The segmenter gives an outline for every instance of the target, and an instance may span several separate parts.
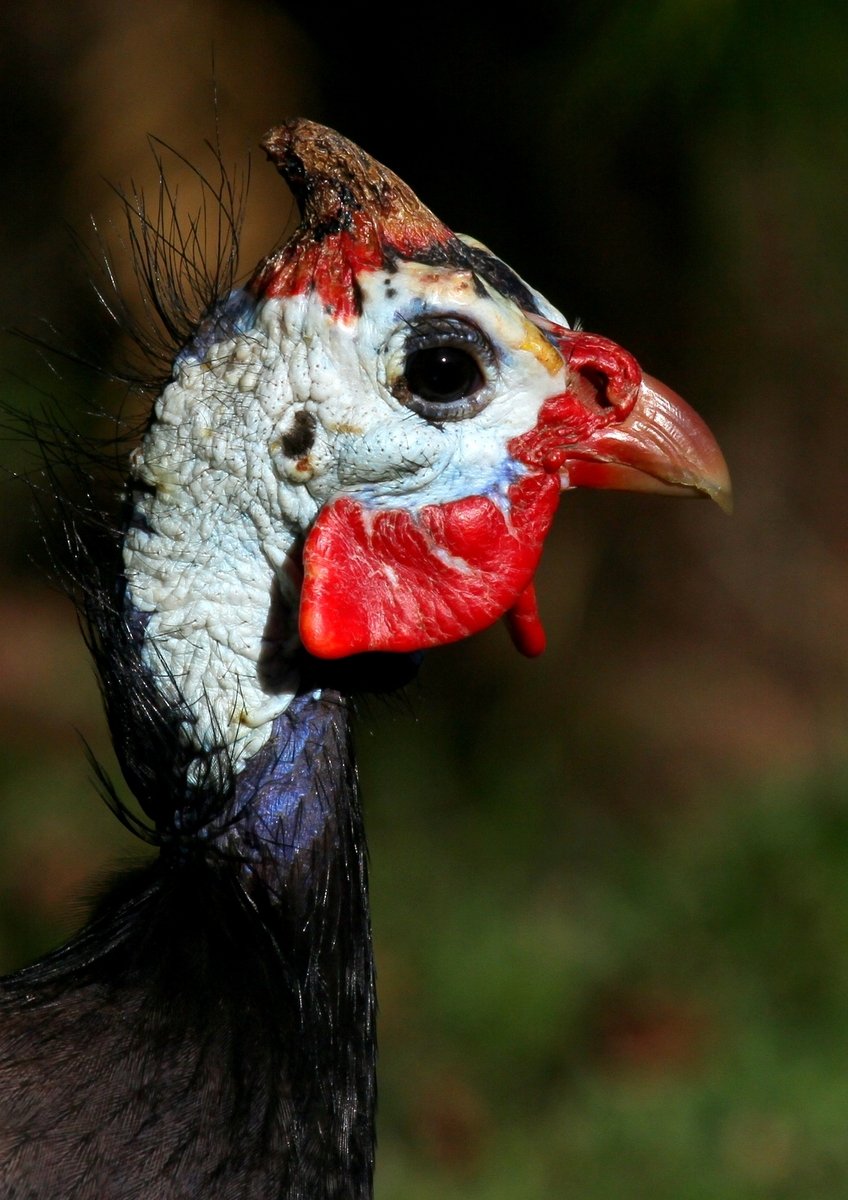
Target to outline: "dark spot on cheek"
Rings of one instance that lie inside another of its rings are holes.
[[[281,437],[281,444],[283,451],[288,457],[301,458],[308,454],[314,444],[317,421],[314,414],[301,409],[295,413],[290,430]]]

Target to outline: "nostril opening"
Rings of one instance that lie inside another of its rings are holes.
[[[579,374],[594,389],[596,405],[602,410],[614,410],[618,419],[625,417],[637,400],[642,379],[642,373],[635,359],[612,342],[598,335],[580,333],[575,335],[573,341],[566,354],[566,358],[571,369]]]
[[[608,375],[601,369],[596,366],[587,366],[580,367],[580,374],[595,390],[597,403],[602,408],[611,408],[615,405],[609,395],[609,388],[610,380]]]

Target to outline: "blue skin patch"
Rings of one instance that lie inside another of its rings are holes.
[[[337,694],[317,691],[295,696],[287,710],[274,720],[274,733],[266,746],[247,764],[236,780],[235,817],[243,852],[255,865],[272,860],[278,870],[286,870],[298,863],[309,876],[329,827],[338,817],[336,797],[339,766],[346,756],[346,717]]]
[[[193,336],[176,357],[174,365],[174,375],[184,363],[198,363],[203,361],[211,347],[220,342],[250,331],[254,326],[257,301],[255,297],[243,289],[235,289],[216,305],[200,322]]]
[[[506,454],[504,459],[485,475],[475,479],[464,465],[449,464],[442,476],[447,491],[454,485],[456,494],[441,503],[459,500],[471,495],[487,496],[506,512],[508,489],[517,481],[529,474],[528,467]],[[397,508],[414,512],[424,505],[414,503],[415,493],[407,498],[385,494],[382,490],[371,485],[362,485],[349,493],[362,507],[373,510],[389,510]],[[434,504],[430,499],[424,504]]]

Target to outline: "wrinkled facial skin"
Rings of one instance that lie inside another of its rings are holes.
[[[560,473],[529,468],[507,448],[535,428],[543,402],[565,388],[567,371],[562,354],[518,306],[466,270],[413,263],[360,275],[361,316],[334,326],[333,360],[348,367],[336,374],[337,398],[318,414],[317,460],[327,465],[306,484],[322,508],[305,542],[300,627],[306,649],[321,656],[334,657],[367,650],[411,651],[463,638],[502,616],[530,584],[561,490]],[[443,351],[456,356],[459,372],[470,363],[478,373],[454,399],[422,398],[415,393],[417,363]],[[347,334],[349,354],[341,354],[339,344]]]
[[[132,517],[124,541],[127,609],[142,646],[142,661],[165,693],[186,712],[185,737],[202,748],[225,745],[236,763],[253,755],[297,689],[297,650],[330,659],[372,651],[407,653],[458,640],[505,616],[514,642],[527,655],[545,646],[532,581],[562,490],[576,486],[631,488],[708,495],[727,503],[727,470],[710,432],[677,396],[643,374],[633,357],[602,337],[570,330],[561,314],[480,244],[450,233],[396,177],[336,134],[307,122],[294,122],[269,134],[265,147],[295,192],[304,220],[288,244],[259,266],[246,287],[221,301],[180,354],[131,468]]]
[[[320,657],[336,657],[368,650],[411,651],[464,638],[505,615],[517,648],[532,656],[544,649],[544,635],[536,609],[532,580],[562,489],[578,485],[667,491],[722,490],[727,471],[708,430],[677,396],[645,377],[633,357],[602,337],[570,331],[561,315],[477,244],[471,242],[479,263],[485,255],[513,295],[505,295],[472,270],[403,263],[394,271],[363,272],[358,281],[363,310],[335,327],[349,329],[356,349],[346,390],[351,413],[331,428],[344,431],[328,454],[327,488],[313,491],[323,506],[304,546],[300,630],[305,647]],[[415,394],[420,345],[431,355],[441,347],[473,357],[479,373],[460,398],[429,400]],[[365,390],[352,385],[358,363],[374,369]],[[512,297],[517,293],[533,307],[529,312]]]
[[[325,447],[321,471],[307,486],[321,505],[344,494],[375,510],[392,508],[419,509],[425,504],[450,502],[471,494],[499,492],[516,469],[505,453],[506,442],[534,427],[542,398],[564,384],[564,360],[532,322],[510,301],[491,292],[480,295],[479,284],[471,272],[403,262],[392,272],[373,272],[361,277],[362,315],[347,324],[326,322],[324,329],[314,329],[310,313],[304,321],[303,341],[323,348],[311,363],[308,405],[321,425]],[[468,402],[431,400],[424,416],[404,383],[406,363],[423,339],[463,351],[478,365],[481,375]]]
[[[372,650],[411,651],[457,639],[497,619],[528,584],[559,494],[558,476],[544,482],[506,451],[507,442],[532,430],[544,398],[563,386],[563,356],[513,302],[486,287],[471,271],[401,262],[392,270],[364,271],[358,279],[362,311],[339,320],[316,290],[246,303],[230,298],[223,310],[238,312],[238,324],[223,339],[220,313],[179,356],[173,381],[159,398],[149,433],[134,459],[135,511],[124,546],[129,606],[144,617],[146,662],[175,696],[202,697],[191,736],[208,745],[221,735],[254,751],[265,727],[289,702],[297,683],[290,666],[299,633],[307,650],[325,658]],[[477,370],[467,398],[427,400],[425,416],[406,382],[410,354],[430,352],[434,335],[437,349],[459,343],[461,365]]]

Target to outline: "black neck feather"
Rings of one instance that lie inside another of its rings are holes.
[[[90,923],[71,944],[7,981],[0,995],[0,1160],[0,1179],[34,1197],[184,1196],[303,1200],[365,1200],[372,1195],[375,1087],[375,1000],[364,837],[350,738],[349,700],[327,687],[300,694],[277,721],[270,742],[232,782],[227,810],[199,829],[195,813],[159,826],[160,854],[153,864],[120,880],[100,903]]]

